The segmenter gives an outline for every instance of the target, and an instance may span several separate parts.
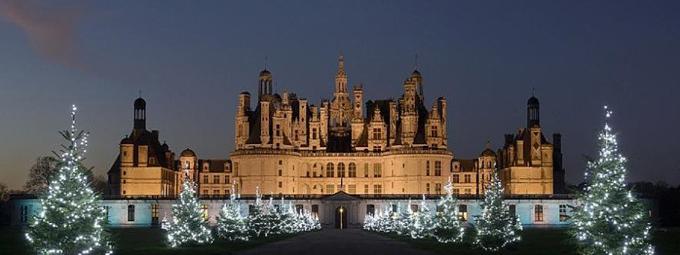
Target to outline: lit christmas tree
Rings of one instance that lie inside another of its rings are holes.
[[[231,241],[249,241],[248,232],[249,232],[247,220],[240,214],[241,208],[240,203],[237,199],[237,195],[235,191],[234,184],[232,186],[229,204],[225,204],[221,209],[217,223],[217,233],[219,237]]]
[[[462,223],[458,219],[458,206],[456,198],[453,195],[453,186],[451,178],[450,176],[448,182],[445,186],[446,195],[441,198],[438,204],[440,210],[435,214],[433,235],[440,243],[462,242],[465,231]]]
[[[504,202],[502,195],[503,191],[502,185],[497,173],[497,171],[493,171],[491,181],[484,194],[484,198],[480,204],[482,210],[482,214],[476,221],[475,229],[476,231],[476,237],[474,243],[483,249],[489,251],[496,251],[511,243],[521,240],[520,233],[522,227],[518,218],[510,213],[509,208]]]
[[[76,129],[76,114],[77,108],[73,105],[71,115],[71,125],[69,129],[59,133],[68,141],[60,153],[58,165],[59,169],[56,177],[50,183],[46,194],[41,195],[40,200],[42,211],[31,221],[26,234],[26,238],[38,254],[112,254],[112,246],[108,241],[108,235],[102,226],[106,219],[106,211],[100,204],[100,197],[92,189],[85,173],[86,169],[82,164],[83,157],[86,152],[87,142],[87,133]]]
[[[410,235],[410,228],[412,224],[413,216],[412,218],[413,212],[411,206],[412,202],[409,198],[408,204],[406,206],[402,207],[400,203],[397,203],[397,212],[392,215],[393,219],[392,222],[393,227],[392,231],[399,235]]]
[[[411,214],[410,227],[409,225],[410,234],[411,239],[420,239],[430,237],[433,233],[434,227],[434,223],[433,216],[431,212],[426,203],[425,195],[423,195],[418,211]]]
[[[624,185],[626,170],[625,166],[626,158],[619,153],[616,136],[605,120],[604,130],[598,136],[600,149],[599,156],[596,160],[588,162],[588,169],[586,173],[586,179],[587,185],[584,192],[578,196],[578,205],[573,216],[574,229],[573,233],[578,241],[581,254],[610,254],[614,255],[633,254],[654,254],[654,248],[650,243],[651,226],[645,208]],[[611,117],[612,113],[605,105],[605,116],[607,120]]]
[[[279,233],[279,229],[280,217],[273,205],[273,199],[271,196],[268,203],[262,203],[262,195],[260,194],[259,187],[256,187],[256,201],[248,217],[249,227],[252,235],[256,237],[267,236]]]
[[[290,234],[299,232],[304,231],[304,219],[296,212],[294,208],[290,202],[286,204],[284,198],[282,198],[280,208],[280,218],[279,228],[281,233],[285,233]]]
[[[164,228],[167,232],[168,241],[171,247],[187,245],[206,244],[212,243],[213,239],[206,219],[204,219],[200,202],[196,195],[195,186],[193,182],[188,176],[188,166],[186,166],[182,189],[179,199],[172,207],[172,218]]]

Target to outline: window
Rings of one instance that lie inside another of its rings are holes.
[[[467,188],[465,190],[465,194],[467,195],[471,194],[471,189]]]
[[[461,204],[460,206],[459,204],[458,216],[459,220],[463,221],[467,221],[468,220],[468,216],[467,205],[463,204]]]
[[[567,214],[567,206],[566,204],[562,204],[560,205],[559,206],[559,221],[562,222],[567,221],[569,217]]]
[[[278,165],[282,165],[282,160],[279,160],[278,163]]]
[[[431,137],[436,137],[438,136],[437,127],[438,126],[432,126],[431,129]]]
[[[373,128],[373,140],[378,140],[382,139],[382,129],[380,128]]]
[[[366,215],[371,215],[371,216],[375,215],[375,205],[371,204],[367,204],[366,209]]]
[[[326,169],[326,177],[334,177],[334,165],[332,163],[328,163]]]
[[[437,194],[441,194],[441,190],[442,188],[441,183],[436,183],[435,186],[435,193]]]
[[[379,163],[375,163],[374,166],[374,177],[382,177],[381,164]]]
[[[471,176],[469,174],[465,174],[467,175],[464,175],[464,182],[466,183],[470,183],[471,181]]]
[[[534,221],[538,222],[542,222],[544,220],[543,216],[543,206],[541,205],[535,205],[534,210]]]
[[[206,184],[210,182],[208,182],[209,178],[208,180],[208,175],[204,175],[203,178],[203,183],[207,183]]]
[[[297,141],[299,140],[299,130],[295,130],[294,133],[294,140]]]
[[[312,139],[317,139],[317,130],[318,129],[314,128],[312,130]]]
[[[278,183],[278,187],[281,188],[282,188],[282,183],[280,180]]]
[[[279,169],[278,172],[278,176],[282,176],[282,169]]]
[[[135,205],[128,205],[127,212],[128,213],[127,220],[130,221],[135,221]]]
[[[430,183],[426,183],[426,194],[430,194]]]
[[[225,195],[230,195],[231,192],[229,191],[231,190],[225,189],[224,192]]]
[[[332,194],[336,192],[334,192],[335,190],[335,185],[331,184],[327,184],[329,185],[326,185],[327,192],[328,194]]]
[[[278,124],[276,124],[275,129],[275,135],[277,136],[281,136],[281,134],[280,125]]]
[[[366,163],[364,165],[364,177],[367,177],[365,178],[369,177],[369,165],[370,164]]]
[[[340,162],[342,163],[338,163],[337,169],[338,171],[338,177],[343,178],[345,177],[345,167],[344,163]]]
[[[216,189],[213,191],[213,195],[218,195],[221,193],[219,191],[221,190]]]
[[[220,176],[216,175],[213,177],[213,183],[218,184],[220,183]]]
[[[459,195],[459,189],[453,189],[453,194],[457,195],[458,193]]]
[[[430,161],[426,161],[426,172],[425,170],[426,174],[424,175],[429,176],[430,174]]]
[[[224,182],[225,184],[229,184],[230,182],[230,176],[226,175],[224,177]]]
[[[156,225],[158,224],[158,210],[160,207],[160,205],[158,204],[151,204],[151,224]],[[107,217],[106,217],[108,220],[108,215],[109,211],[108,210],[108,205],[106,209]]]
[[[295,205],[296,212],[299,214],[302,214],[304,212],[304,208],[302,204],[299,204]]]
[[[207,221],[209,218],[208,209],[208,205],[206,204],[202,204],[201,207],[202,215],[204,220]]]
[[[512,204],[510,205],[509,206],[510,215],[516,216],[516,205]]]
[[[348,174],[350,178],[352,178],[356,177],[356,164],[354,163],[349,163],[349,169]]]
[[[204,189],[201,195],[205,195],[203,196],[208,195],[208,190],[206,189]]]
[[[377,184],[375,185],[374,186],[374,194],[381,194],[382,192],[382,186],[378,184]]]
[[[318,217],[319,207],[317,204],[313,204],[315,205],[312,205],[311,209],[312,213],[315,217]]]
[[[364,194],[369,194],[369,185],[367,184],[365,185],[364,186]]]
[[[28,222],[29,206],[25,205],[21,207],[20,217],[21,223],[26,223]]]
[[[453,183],[459,183],[459,175],[455,174],[451,177],[453,177],[452,180]]]
[[[435,171],[434,175],[437,176],[441,176],[441,171],[442,167],[441,165],[441,161],[435,161]]]
[[[350,185],[348,185],[348,192],[351,194],[355,194],[356,192],[356,185],[352,184]]]

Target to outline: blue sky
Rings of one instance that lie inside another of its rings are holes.
[[[238,93],[244,89],[255,93],[257,76],[266,59],[273,74],[275,91],[292,91],[316,104],[323,98],[331,98],[337,56],[344,53],[350,85],[363,83],[367,99],[400,97],[403,81],[413,69],[417,53],[418,67],[424,77],[427,104],[440,95],[449,99],[449,147],[458,158],[477,157],[489,139],[494,147],[502,146],[503,134],[514,132],[525,125],[525,105],[533,87],[541,103],[541,118],[545,133],[562,132],[568,182],[581,182],[585,163],[583,155],[595,155],[596,136],[603,123],[601,106],[608,103],[615,111],[612,125],[619,132],[622,150],[629,159],[630,179],[680,183],[680,138],[676,135],[680,125],[680,22],[680,4],[672,1],[221,1],[0,1],[0,181],[15,189],[23,185],[28,169],[37,156],[50,154],[61,142],[57,131],[67,127],[69,106],[76,103],[80,108],[80,124],[92,133],[87,162],[103,175],[117,155],[117,144],[132,127],[132,103],[140,91],[147,100],[148,127],[160,130],[160,136],[177,152],[190,146],[203,158],[226,158],[233,147],[233,123]]]

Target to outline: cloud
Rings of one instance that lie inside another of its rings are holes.
[[[57,8],[49,6],[42,6],[33,1],[23,0],[0,0],[0,16],[2,16],[25,32],[33,49],[41,56],[51,61],[71,67],[81,69],[82,65],[77,51],[75,26],[77,21],[80,16],[80,11],[73,9]]]

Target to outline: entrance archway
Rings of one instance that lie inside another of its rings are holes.
[[[336,208],[335,213],[335,228],[340,229],[346,229],[348,224],[347,217],[348,211],[344,206],[340,206]]]

